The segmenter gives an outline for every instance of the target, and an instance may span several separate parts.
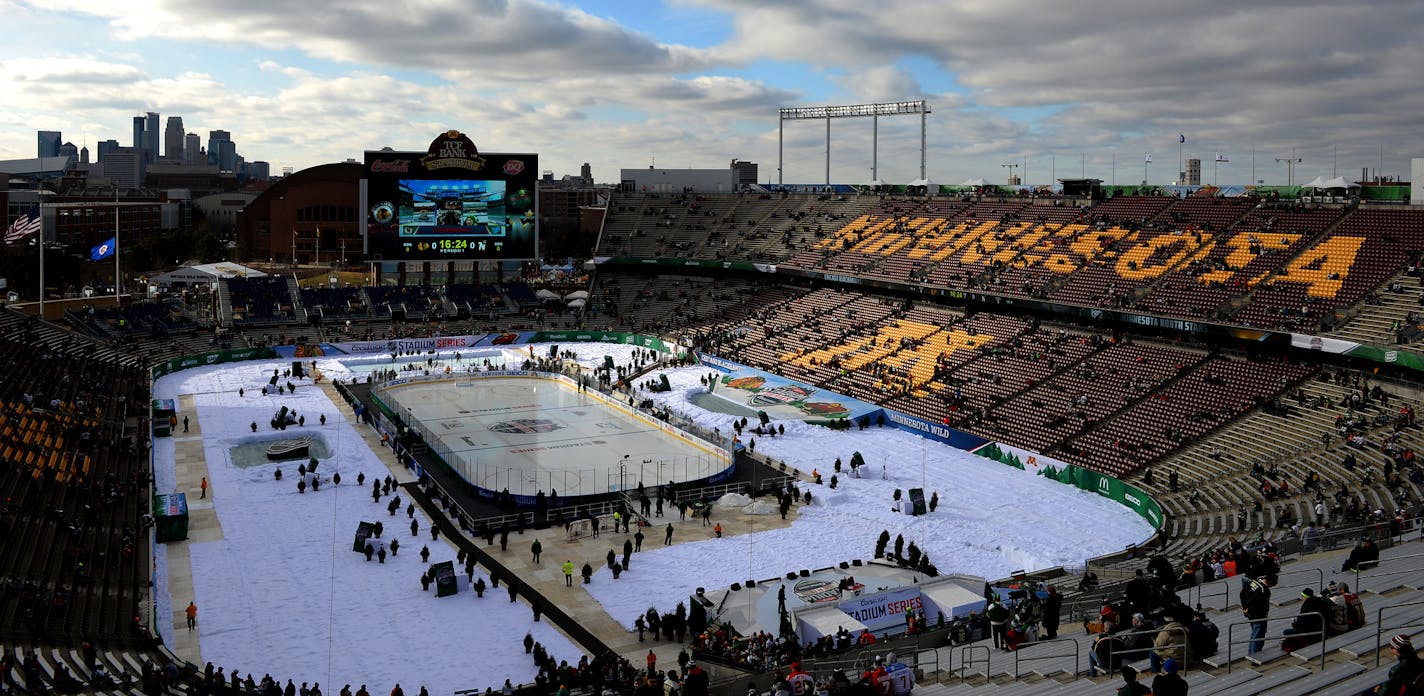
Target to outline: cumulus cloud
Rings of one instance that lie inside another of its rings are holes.
[[[1024,140],[1009,148],[1043,153],[1070,142],[1128,148],[1163,147],[1181,131],[1190,134],[1193,144],[1210,142],[1223,149],[1338,146],[1355,158],[1373,153],[1381,135],[1396,147],[1424,151],[1424,136],[1406,124],[1424,103],[1406,66],[1424,64],[1424,43],[1417,41],[1417,27],[1424,22],[1424,4],[1399,0],[1368,0],[1358,3],[1211,0],[1170,4],[1088,0],[1050,8],[1033,0],[919,2],[906,0],[865,3],[852,0],[799,0],[769,4],[750,0],[684,0],[734,14],[736,35],[715,52],[726,61],[768,57],[847,69],[851,75],[889,75],[885,67],[908,55],[936,60],[984,109],[1039,110]]]
[[[478,68],[507,78],[537,78],[552,74],[681,72],[706,68],[708,59],[701,51],[664,43],[576,9],[532,0],[351,0],[306,7],[283,0],[246,0],[239,9],[226,0],[151,0],[129,3],[83,0],[59,0],[58,8],[107,18],[117,37],[128,40],[163,39],[297,49],[322,59],[380,66],[434,70]]]
[[[220,0],[147,0],[131,3],[55,0],[17,6],[25,21],[56,11],[100,20],[111,42],[87,55],[45,55],[0,62],[0,157],[31,156],[35,125],[72,131],[103,123],[123,143],[129,117],[144,109],[183,114],[190,130],[231,129],[244,155],[299,167],[358,155],[365,147],[421,147],[435,131],[461,127],[483,148],[541,151],[542,167],[569,172],[587,160],[605,182],[622,166],[661,162],[721,167],[731,156],[761,162],[763,180],[775,179],[779,106],[927,98],[934,111],[928,122],[930,175],[941,182],[1001,173],[999,164],[1027,160],[1031,181],[1046,182],[1054,155],[1102,178],[1151,149],[1169,163],[1179,131],[1189,137],[1184,154],[1209,160],[1214,150],[1232,154],[1231,181],[1246,179],[1246,153],[1255,148],[1264,159],[1295,147],[1306,162],[1296,174],[1331,173],[1338,148],[1341,174],[1375,162],[1381,144],[1401,168],[1407,156],[1424,152],[1424,134],[1416,127],[1424,96],[1414,86],[1424,47],[1416,38],[1424,4],[1407,0],[1202,2],[1169,4],[1088,0],[1055,7],[1029,0],[883,0],[670,0],[730,18],[730,36],[718,46],[692,49],[568,6],[537,0],[361,0],[307,7],[276,0],[248,0],[238,12]],[[145,48],[158,41],[231,56],[271,78],[261,85],[227,74],[175,73],[145,60]],[[919,119],[881,119],[879,165],[887,181],[918,176]],[[820,181],[824,175],[824,128],[799,122],[786,126],[786,181]],[[869,125],[848,121],[833,125],[832,179],[855,182],[869,176]],[[767,66],[764,77],[745,68]]]

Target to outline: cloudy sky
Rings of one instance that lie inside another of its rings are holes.
[[[928,174],[940,184],[980,177],[1000,182],[1012,170],[1034,184],[1080,173],[1126,184],[1142,179],[1145,153],[1154,153],[1148,179],[1163,184],[1173,180],[1181,133],[1183,157],[1201,157],[1209,184],[1216,152],[1227,156],[1216,172],[1222,183],[1247,183],[1255,179],[1286,184],[1285,157],[1297,156],[1296,183],[1335,172],[1354,179],[1364,166],[1407,177],[1410,156],[1424,156],[1424,97],[1417,80],[1424,61],[1424,3],[1417,0],[1194,0],[1083,0],[1056,4],[1039,0],[352,0],[44,0],[0,0],[7,36],[0,54],[0,159],[35,156],[37,130],[58,130],[76,146],[113,138],[129,146],[132,116],[147,111],[182,116],[188,132],[228,129],[245,158],[298,168],[359,156],[367,148],[423,149],[443,129],[462,129],[482,150],[541,152],[542,167],[563,175],[589,162],[599,182],[613,182],[622,167],[722,168],[734,157],[759,163],[761,181],[777,181],[778,107],[928,99]],[[880,178],[900,183],[919,177],[919,118],[898,116],[879,123]],[[871,174],[871,122],[846,118],[832,123],[831,180],[863,184]],[[785,182],[816,183],[825,179],[825,122],[785,124]]]

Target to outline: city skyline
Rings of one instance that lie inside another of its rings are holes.
[[[594,0],[566,3],[435,0],[393,23],[386,4],[357,0],[327,11],[259,0],[238,13],[214,5],[157,0],[141,8],[72,0],[43,4],[0,0],[0,9],[17,29],[0,74],[0,160],[34,157],[38,130],[60,131],[78,147],[112,139],[129,146],[126,123],[149,112],[183,117],[188,133],[228,130],[248,160],[267,160],[276,171],[356,158],[367,148],[419,149],[446,128],[462,130],[484,151],[538,151],[546,169],[572,174],[589,161],[596,181],[613,182],[620,167],[724,168],[733,157],[759,164],[759,182],[777,181],[777,107],[927,99],[928,177],[944,185],[978,177],[1001,183],[1012,173],[1035,185],[1080,174],[1124,184],[1173,182],[1180,158],[1202,160],[1202,182],[1249,183],[1253,179],[1284,185],[1288,170],[1276,158],[1297,158],[1295,184],[1322,175],[1358,179],[1364,167],[1407,178],[1408,158],[1424,154],[1424,138],[1413,116],[1423,104],[1406,66],[1424,63],[1424,44],[1413,39],[1424,5],[1393,0],[1354,3],[1255,3],[1248,7],[1216,0],[1186,6],[1090,0],[1064,8],[1011,0],[988,7],[966,0],[932,3],[892,0],[873,7],[843,0],[814,0],[770,6],[745,0],[677,0],[652,4]],[[919,120],[882,118],[879,124],[879,178],[901,184],[919,176]],[[831,179],[839,184],[870,181],[870,122],[846,119],[831,123]],[[786,123],[785,182],[818,183],[825,178],[825,123]],[[74,50],[54,36],[85,35],[83,48]]]

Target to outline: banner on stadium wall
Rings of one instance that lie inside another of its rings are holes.
[[[611,257],[596,257],[592,260],[597,265],[652,266],[661,268],[685,270],[690,269],[721,269],[770,273],[777,273],[777,265],[738,261],[694,260],[658,257],[654,258],[623,256],[613,256]]]
[[[374,341],[321,344],[326,348],[346,354],[358,355],[385,354],[415,352],[424,352],[432,350],[456,350],[477,345],[486,336],[482,334],[442,337],[394,339]]]
[[[768,372],[736,363],[713,355],[699,352],[697,356],[701,363],[721,372],[711,390],[711,395],[736,404],[752,411],[764,411],[771,419],[789,419],[815,421],[858,420],[864,417],[873,423],[881,410],[879,406]]]
[[[1413,351],[1387,347],[1375,344],[1367,344],[1327,337],[1294,333],[1290,335],[1292,347],[1334,354],[1341,354],[1354,358],[1389,364],[1417,371],[1424,371],[1424,355]]]
[[[1069,464],[1055,458],[998,442],[991,442],[975,450],[975,454],[1032,472],[1060,482],[1095,492],[1131,509],[1146,520],[1156,529],[1160,529],[1164,517],[1160,505],[1142,490],[1113,477]]]
[[[881,409],[887,421],[899,428],[962,450],[972,451],[990,442],[987,439],[943,425],[888,409]]]
[[[1069,465],[1064,469],[1056,471],[1055,480],[1086,490],[1093,491],[1132,509],[1156,528],[1160,529],[1163,519],[1161,508],[1153,499],[1140,489],[1110,476],[1074,465]]]
[[[241,361],[278,358],[283,357],[271,348],[249,348],[208,352],[194,356],[190,356],[172,359],[158,363],[151,368],[151,379],[155,380],[168,374],[195,367]]]
[[[906,625],[905,612],[922,609],[922,600],[919,587],[911,585],[868,596],[857,596],[839,603],[838,607],[848,615],[864,624],[867,628],[876,633]]]
[[[677,354],[684,352],[682,348],[674,344],[667,343],[657,336],[619,332],[591,332],[587,331],[557,332],[542,331],[535,332],[526,340],[521,342],[533,343],[592,342],[618,343],[646,348],[659,352]]]
[[[1347,352],[1348,357],[1355,357],[1399,366],[1419,371],[1424,371],[1424,356],[1411,351],[1395,349],[1387,349],[1381,346],[1373,345],[1361,345]]]
[[[468,348],[554,342],[601,342],[635,345],[664,353],[679,353],[682,349],[655,336],[618,332],[574,331],[510,331],[490,334],[382,340],[362,342],[321,344],[327,353],[338,352],[353,355],[369,355],[437,351],[457,351]]]

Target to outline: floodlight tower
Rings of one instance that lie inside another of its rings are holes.
[[[1294,148],[1290,157],[1278,157],[1274,159],[1278,163],[1285,163],[1287,167],[1288,177],[1287,186],[1293,186],[1293,174],[1295,165],[1301,163],[1303,160],[1295,154]]]
[[[1007,185],[1016,185],[1015,182],[1014,170],[1022,165],[1018,163],[1010,163],[1006,164],[1001,164],[1001,167],[1009,169],[1010,174],[1009,175]]]
[[[826,119],[825,170],[825,185],[830,186],[830,125],[833,118],[871,117],[873,121],[872,142],[872,180],[878,179],[878,116],[889,116],[919,114],[921,119],[920,138],[920,180],[926,179],[926,128],[927,116],[931,111],[925,100],[853,105],[781,108],[779,112],[777,184],[784,184],[784,125],[787,120]]]

